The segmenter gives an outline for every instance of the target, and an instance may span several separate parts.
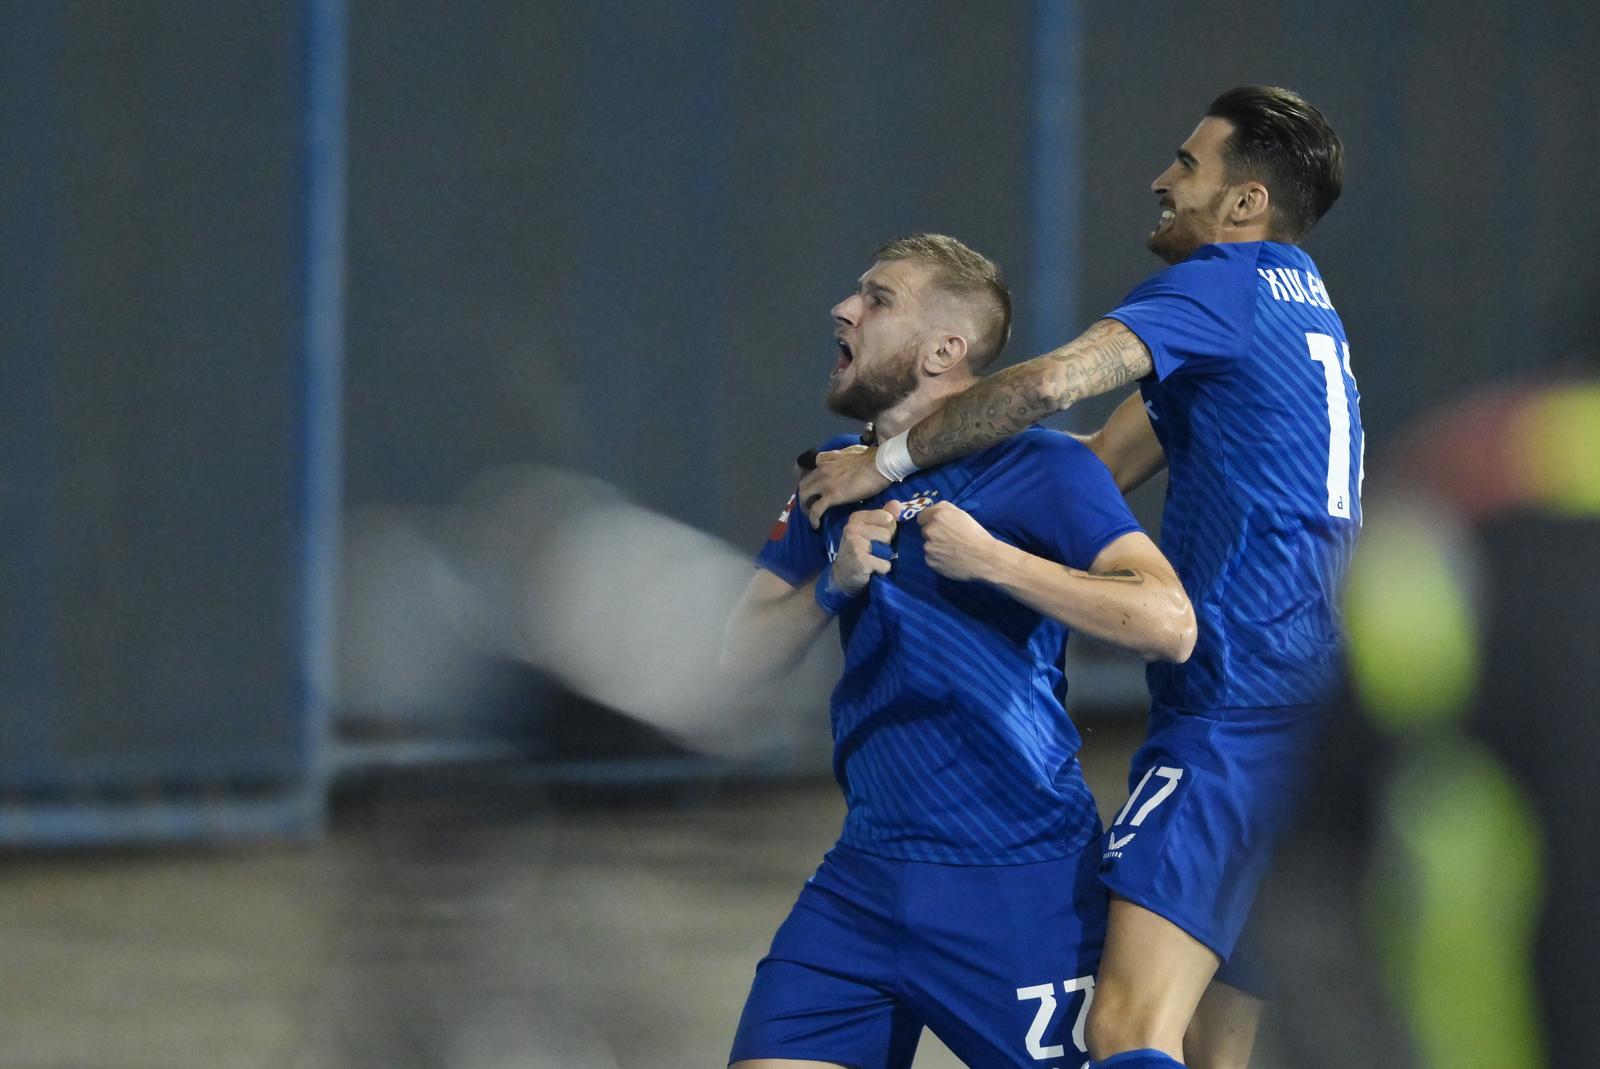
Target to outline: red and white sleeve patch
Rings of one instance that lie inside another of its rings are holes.
[[[797,499],[797,494],[791,494],[782,512],[769,533],[769,541],[777,541],[783,538],[786,532],[791,514]]]

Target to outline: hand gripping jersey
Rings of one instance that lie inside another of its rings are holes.
[[[1031,553],[1084,570],[1108,543],[1138,527],[1107,471],[1085,447],[1064,434],[1033,428],[983,452],[915,475],[867,502],[830,509],[815,532],[793,505],[758,557],[757,564],[797,587],[816,575],[834,556],[850,513],[897,499],[910,515],[900,523],[894,544],[899,557],[839,614],[846,668],[831,700],[835,774],[849,805],[841,843],[881,857],[952,864],[1012,864],[1063,858],[1098,835],[1099,818],[1078,766],[1079,737],[1064,709],[1066,683],[1060,665],[1068,630],[984,583],[945,580],[926,566],[916,513],[938,502],[950,502],[970,512],[991,534]],[[838,439],[823,448],[838,448],[854,440]]]
[[[1138,286],[1108,317],[1123,323],[1146,344],[1154,360],[1154,375],[1140,383],[1144,402],[1167,459],[1170,474],[1160,541],[1194,604],[1199,631],[1195,652],[1186,664],[1154,663],[1147,669],[1152,702],[1158,708],[1197,712],[1317,703],[1331,686],[1338,668],[1340,640],[1337,600],[1361,520],[1362,434],[1358,398],[1345,332],[1314,262],[1299,248],[1278,242],[1211,244]]]

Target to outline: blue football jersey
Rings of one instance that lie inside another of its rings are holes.
[[[924,558],[920,528],[914,518],[900,524],[894,541],[897,557],[888,575],[877,576],[838,615],[846,666],[831,700],[835,774],[849,806],[841,842],[862,851],[899,859],[957,864],[1008,864],[1061,858],[1081,848],[1098,834],[1099,819],[1076,758],[1081,741],[1065,710],[1066,682],[1060,665],[1068,629],[984,583],[946,580],[929,569]],[[796,587],[814,577],[834,556],[850,513],[895,499],[913,513],[942,501],[962,507],[997,538],[1044,558],[1085,570],[1108,543],[1139,528],[1104,466],[1080,443],[1063,434],[1035,428],[972,456],[916,474],[867,502],[830,509],[815,532],[792,501],[756,562]],[[854,439],[838,439],[822,448],[840,448]]]
[[[1166,456],[1170,474],[1160,541],[1194,604],[1200,634],[1192,658],[1183,665],[1153,663],[1148,672],[1153,703],[1161,707],[1194,712],[1314,703],[1324,697],[1337,674],[1340,651],[1338,599],[1361,519],[1362,437],[1358,395],[1344,329],[1316,266],[1304,251],[1290,244],[1260,242],[1209,245],[1138,286],[1108,317],[1121,321],[1143,340],[1152,354],[1155,372],[1140,383],[1144,402]]]

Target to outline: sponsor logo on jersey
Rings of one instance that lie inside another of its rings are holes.
[[[791,494],[782,512],[769,533],[769,541],[777,541],[784,537],[787,530],[789,520],[797,500],[797,494]]]
[[[1120,851],[1131,843],[1137,833],[1132,831],[1119,839],[1113,831],[1108,834],[1108,841],[1105,853],[1106,856],[1120,856]]]

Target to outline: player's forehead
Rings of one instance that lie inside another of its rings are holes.
[[[1179,147],[1178,154],[1180,158],[1186,154],[1199,163],[1201,170],[1210,165],[1222,164],[1224,146],[1234,130],[1233,123],[1225,119],[1207,115],[1200,121],[1188,137]]]
[[[877,260],[858,280],[858,291],[876,289],[903,298],[914,298],[920,295],[933,280],[933,268],[929,265],[913,259]]]

